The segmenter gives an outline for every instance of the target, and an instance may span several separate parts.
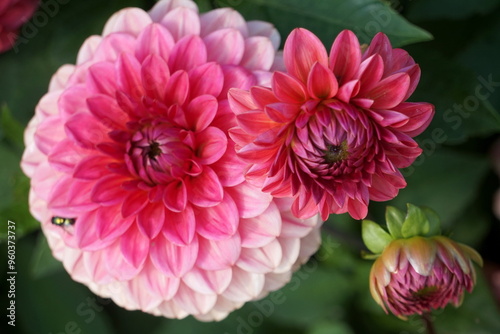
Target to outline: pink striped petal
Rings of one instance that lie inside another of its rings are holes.
[[[227,28],[214,31],[203,38],[207,49],[207,61],[214,62],[223,65],[237,65],[242,60],[245,48],[245,40],[238,30],[231,28]]]
[[[219,65],[215,63],[208,63],[200,66],[189,72],[190,83],[191,97],[194,98],[198,96],[205,95],[211,95],[214,97],[218,97],[223,87],[224,75]]]
[[[319,38],[309,31],[303,28],[295,28],[290,34],[285,42],[284,49],[284,61],[288,72],[302,82],[306,83],[310,71],[314,63],[318,62],[324,66],[328,66],[328,56],[325,48]]]
[[[409,76],[405,73],[398,73],[385,78],[381,81],[370,91],[366,95],[367,98],[374,100],[372,108],[377,109],[389,109],[394,107],[398,105],[402,102],[406,95],[409,87],[410,81]]]
[[[136,224],[133,224],[120,238],[120,248],[123,255],[126,261],[130,264],[136,268],[141,267],[144,263],[149,253],[150,245],[150,239],[144,236],[139,230]]]
[[[222,201],[224,192],[217,175],[210,167],[204,166],[203,171],[199,176],[193,177],[187,181],[188,195],[189,201],[195,205],[202,207],[210,207],[216,205]]]
[[[125,199],[122,205],[121,212],[123,217],[126,218],[135,215],[143,209],[149,202],[148,193],[145,191],[136,190],[138,191],[132,191]]]
[[[153,54],[146,57],[142,64],[141,71],[141,78],[142,84],[146,93],[154,99],[162,100],[166,93],[167,86],[170,78],[170,71],[167,64],[163,59],[156,55]]]
[[[284,102],[291,103],[301,103],[305,102],[307,96],[306,92],[306,88],[303,83],[302,83],[293,77],[287,74],[280,72],[274,72],[272,80],[272,88],[274,93],[277,98]],[[306,78],[304,82],[308,79]]]
[[[301,111],[300,106],[296,104],[284,103],[271,103],[265,107],[265,114],[273,121],[279,123],[288,123],[294,120],[298,115]]]
[[[330,53],[329,66],[335,75],[341,86],[353,79],[358,69],[361,59],[361,51],[358,39],[352,31],[348,30],[343,30],[336,38],[331,48]]]
[[[180,279],[176,277],[168,277],[154,267],[153,263],[149,259],[144,266],[143,276],[145,279],[145,285],[153,294],[157,294],[161,296],[166,300],[169,300],[174,297],[178,290],[180,283]]]
[[[220,294],[227,288],[231,281],[232,277],[232,269],[227,269],[215,271],[202,270],[195,267],[183,277],[183,282],[189,287],[193,290],[202,294]]]
[[[171,53],[168,63],[169,67],[172,72],[179,70],[183,70],[188,71],[207,62],[207,51],[204,42],[199,36],[193,35],[182,37],[177,43],[176,43]]]
[[[161,24],[168,29],[175,41],[178,41],[182,38],[189,35],[199,35],[200,31],[200,22],[199,17],[197,11],[187,7],[177,7],[168,12],[161,20]]]
[[[257,187],[246,182],[231,188],[225,189],[231,196],[235,202],[238,208],[241,218],[250,218],[255,217],[263,213],[269,206],[272,200],[272,196],[268,193],[264,193]]]
[[[139,36],[137,42],[135,49],[135,55],[138,61],[142,63],[149,55],[154,55],[159,57],[166,62],[168,60],[175,43],[170,31],[163,26],[155,23],[150,25],[143,30]]]
[[[160,233],[158,237],[151,242],[150,257],[155,267],[168,277],[182,277],[186,272],[190,271],[195,263],[199,259],[198,252],[199,248],[198,243],[198,238],[195,236],[190,244],[185,246],[179,246],[171,242]]]
[[[359,67],[358,74],[359,81],[361,86],[360,95],[362,95],[367,92],[371,90],[374,86],[378,84],[382,77],[384,72],[384,66],[383,59],[377,53],[363,61]]]
[[[129,96],[138,101],[144,95],[144,91],[141,80],[141,66],[135,57],[131,55],[126,53],[122,53],[116,65],[118,74],[118,85],[124,93],[128,94]]]
[[[217,161],[225,154],[227,146],[227,135],[223,131],[218,128],[214,127],[209,127],[204,130],[196,134],[196,143],[197,141],[196,150],[196,154],[199,159],[198,162],[204,165],[210,165]]]
[[[196,220],[193,209],[189,204],[182,212],[174,212],[169,210],[165,210],[165,218],[162,231],[164,237],[174,244],[182,246],[189,245],[193,240],[195,234],[196,226]]]
[[[275,204],[272,202],[266,210],[260,215],[252,218],[242,219],[238,229],[241,239],[242,247],[250,248],[261,247],[269,243],[281,234],[282,222],[280,212]]]
[[[196,261],[196,266],[205,270],[222,270],[230,268],[234,265],[240,256],[241,248],[241,243],[239,235],[235,234],[230,238],[222,240],[211,240],[203,238],[199,239],[200,252]]]
[[[243,114],[237,115],[238,125],[247,133],[254,136],[257,136],[269,130],[282,125],[276,122],[271,119],[264,113],[260,111],[250,111]]]
[[[108,131],[103,124],[98,121],[95,117],[90,114],[86,113],[78,113],[70,117],[65,126],[66,130],[69,137],[76,141],[77,144],[84,148],[91,149],[95,148],[96,145],[106,140]],[[85,124],[85,127],[80,125]]]
[[[113,162],[114,160],[109,158],[98,155],[90,155],[80,160],[76,166],[73,173],[73,177],[86,180],[96,180],[101,178],[109,174],[109,172],[107,169],[107,165]]]
[[[174,300],[181,308],[194,315],[200,314],[204,314],[210,311],[214,306],[217,300],[217,296],[214,294],[209,294],[209,295],[197,293],[186,286],[185,284],[181,283],[179,291],[174,298]]]
[[[79,164],[81,160],[85,158],[88,153],[88,151],[75,144],[75,143],[68,139],[64,139],[58,143],[52,148],[48,157],[48,160],[53,167],[58,170],[68,173],[72,173],[75,167]],[[23,160],[25,159],[23,156]]]
[[[239,259],[236,265],[240,268],[249,272],[256,273],[267,273],[272,271],[279,266],[283,255],[281,245],[276,239],[264,246],[259,248],[243,248]]]
[[[96,95],[92,96],[87,99],[87,103],[89,111],[94,115],[96,119],[100,121],[105,127],[112,129],[125,129],[125,124],[128,120],[128,116],[118,105],[115,99],[107,95],[100,94]]]
[[[101,240],[113,240],[121,236],[125,232],[126,232],[133,222],[135,217],[130,217],[125,219],[119,214],[121,205],[114,205],[110,207],[101,207],[97,210],[95,223],[98,236]]]
[[[187,202],[187,191],[186,186],[183,180],[179,180],[177,181],[171,181],[165,188],[163,196],[163,202],[168,209],[175,212],[182,212],[186,208]]]
[[[137,226],[140,232],[145,236],[150,239],[154,239],[159,233],[162,229],[164,223],[165,217],[165,208],[161,202],[156,203],[149,203],[146,207],[141,210],[137,216]]]
[[[183,105],[186,100],[189,93],[189,87],[190,87],[188,74],[184,71],[181,70],[174,73],[170,78],[166,87],[165,92],[165,103],[168,105]]]
[[[337,80],[333,74],[328,68],[323,65],[319,63],[315,63],[312,68],[309,74],[307,81],[307,88],[309,95],[318,99],[329,99],[337,94],[338,86]]]
[[[241,60],[240,65],[250,70],[262,70],[266,71],[270,69],[274,62],[275,50],[271,41],[269,38],[261,36],[257,36],[251,37],[245,40],[244,48],[245,52]]]
[[[229,104],[232,110],[236,115],[243,114],[250,110],[254,110],[258,108],[255,104],[254,100],[253,100],[251,95],[249,91],[235,88],[231,88],[228,93],[228,98]]]
[[[124,199],[124,194],[122,184],[129,180],[117,175],[108,175],[96,182],[92,190],[91,195],[92,200],[98,203],[106,205],[110,205],[115,204],[122,203]]]
[[[221,203],[213,207],[207,208],[200,208],[197,210],[196,223],[197,221],[196,229],[197,233],[209,240],[217,240],[226,239],[231,236],[234,235],[238,227],[239,217],[238,209],[234,201],[229,194],[226,193]]]

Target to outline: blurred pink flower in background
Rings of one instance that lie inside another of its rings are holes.
[[[226,98],[229,88],[249,89],[253,85],[269,85],[280,35],[269,23],[247,22],[233,9],[218,9],[200,15],[194,2],[187,0],[162,0],[148,13],[136,8],[125,9],[112,16],[105,26],[102,36],[90,36],[80,50],[76,65],[64,65],[53,77],[48,92],[40,101],[25,133],[26,148],[21,167],[31,179],[30,205],[32,214],[39,220],[55,257],[61,261],[74,280],[84,283],[98,295],[111,298],[123,307],[175,318],[193,315],[202,320],[221,320],[232,310],[283,286],[291,278],[291,273],[319,248],[319,217],[296,219],[290,212],[291,200],[276,200],[245,180],[243,175],[246,164],[235,155],[234,144],[227,134],[229,128],[236,126],[236,120]]]
[[[229,132],[235,141],[238,155],[252,164],[246,173],[247,179],[272,195],[280,197],[294,196],[292,212],[303,219],[319,213],[324,221],[330,213],[348,213],[355,219],[364,218],[367,214],[369,200],[384,201],[394,198],[406,183],[398,168],[408,167],[422,151],[412,137],[418,135],[428,126],[434,113],[434,107],[428,103],[405,102],[414,91],[420,78],[420,68],[405,50],[392,48],[387,36],[378,33],[367,48],[361,47],[353,32],[345,30],[335,39],[329,55],[320,40],[306,29],[297,28],[287,38],[284,49],[284,62],[287,72],[276,72],[272,79],[272,88],[254,87],[249,90],[233,89],[229,92],[230,105],[237,115],[238,127]]]
[[[40,0],[2,0],[0,3],[0,53],[8,50],[13,47],[18,35],[20,27],[30,19],[37,8]]]

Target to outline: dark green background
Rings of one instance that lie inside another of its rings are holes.
[[[27,199],[29,181],[18,168],[23,148],[22,132],[41,96],[46,92],[50,76],[64,63],[74,63],[78,49],[87,36],[100,33],[107,18],[116,11],[129,5],[149,9],[155,1],[137,0],[64,0],[54,12],[42,8],[24,29],[15,50],[0,55],[0,157],[0,181],[1,253],[6,254],[5,234],[7,219],[16,221],[17,233],[16,328],[8,327],[5,315],[0,324],[9,333],[45,334],[74,333],[139,333],[143,334],[180,333],[275,333],[340,334],[363,333],[422,333],[424,326],[416,316],[405,322],[386,314],[372,301],[368,291],[368,275],[371,262],[360,259],[361,244],[360,223],[344,215],[331,217],[325,225],[323,250],[295,275],[291,283],[264,301],[248,304],[219,323],[202,323],[193,319],[171,320],[121,309],[108,300],[97,299],[86,287],[72,281],[59,263],[53,259],[35,221],[28,212]],[[382,223],[385,206],[389,204],[404,209],[406,202],[433,207],[441,216],[446,234],[479,250],[485,259],[484,270],[479,269],[477,286],[473,294],[467,296],[461,309],[450,307],[433,313],[438,333],[489,334],[500,333],[500,313],[488,281],[492,273],[500,271],[500,224],[492,212],[492,198],[500,183],[492,168],[490,151],[500,132],[500,0],[421,0],[384,2],[376,0],[214,0],[198,0],[202,12],[220,6],[233,6],[247,18],[267,20],[275,24],[284,38],[296,26],[306,27],[318,35],[329,49],[337,33],[344,29],[352,29],[367,44],[376,31],[386,32],[395,46],[406,48],[421,66],[422,74],[420,85],[410,100],[432,102],[436,107],[436,115],[428,130],[417,139],[425,151],[413,166],[403,171],[409,184],[391,203],[371,203],[369,219]],[[2,257],[0,268],[2,313],[6,315],[6,257]],[[477,88],[482,94],[489,93],[486,99],[477,99]],[[481,83],[492,80],[491,91]],[[456,112],[463,104],[471,111]],[[41,1],[46,7],[58,0]]]

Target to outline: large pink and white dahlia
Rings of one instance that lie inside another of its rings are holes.
[[[62,261],[72,278],[87,285],[98,295],[111,298],[123,307],[175,318],[193,315],[202,320],[220,320],[247,301],[262,297],[285,284],[294,270],[319,247],[319,218],[297,219],[290,212],[291,202],[277,200],[245,181],[243,174],[245,164],[235,155],[234,144],[226,132],[237,124],[226,97],[229,88],[249,89],[252,85],[268,83],[280,36],[271,25],[263,22],[247,22],[233,9],[218,9],[200,15],[194,2],[187,0],[162,0],[149,13],[136,8],[125,9],[112,16],[105,26],[102,36],[93,36],[86,40],[79,53],[76,65],[65,65],[54,75],[48,92],[40,101],[25,134],[26,147],[21,166],[31,180],[30,205],[32,213],[40,222],[55,257]]]
[[[428,103],[405,102],[416,88],[420,75],[419,67],[405,50],[392,48],[388,38],[382,33],[377,34],[366,49],[361,46],[353,32],[345,30],[335,39],[329,55],[320,40],[308,30],[299,28],[294,30],[287,39],[284,48],[284,62],[287,72],[275,72],[272,79],[272,88],[254,87],[249,90],[233,89],[229,92],[230,106],[237,115],[238,127],[231,130],[238,154],[251,164],[246,173],[246,178],[272,195],[282,197],[293,196],[292,213],[301,218],[311,217],[319,212],[324,220],[332,213],[348,213],[356,219],[365,218],[369,200],[384,201],[394,198],[406,183],[398,168],[408,167],[422,151],[412,138],[422,132],[428,125],[434,113],[434,107]]]

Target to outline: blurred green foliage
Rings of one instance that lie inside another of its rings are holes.
[[[49,18],[42,24],[28,23],[15,49],[0,56],[0,156],[0,211],[3,227],[8,219],[15,221],[17,230],[17,326],[7,328],[5,317],[0,326],[1,332],[33,334],[48,333],[142,333],[146,334],[181,333],[229,334],[234,333],[348,334],[357,333],[423,333],[424,325],[417,316],[405,322],[383,312],[371,299],[368,289],[368,276],[371,263],[360,258],[361,244],[360,223],[345,215],[333,216],[325,224],[323,249],[297,273],[289,284],[262,301],[249,303],[219,323],[203,323],[190,318],[178,321],[160,318],[136,311],[127,311],[95,296],[85,287],[71,280],[59,262],[55,260],[28,209],[29,181],[20,170],[19,163],[23,151],[22,130],[32,116],[37,102],[47,89],[51,75],[64,63],[74,63],[79,47],[87,36],[100,33],[107,18],[116,11],[129,5],[149,9],[155,1],[139,0],[80,1],[72,0],[50,11],[39,9]],[[500,263],[500,223],[492,214],[492,198],[500,183],[491,168],[490,149],[500,133],[500,67],[497,62],[500,51],[500,1],[436,0],[355,0],[306,1],[297,0],[198,0],[202,12],[220,6],[233,6],[248,19],[268,20],[274,23],[284,39],[293,28],[302,26],[315,32],[329,48],[336,34],[343,29],[352,29],[365,44],[378,30],[387,33],[394,45],[406,48],[422,68],[421,82],[411,100],[431,102],[436,105],[436,115],[429,129],[417,138],[425,151],[414,165],[404,170],[408,185],[393,202],[371,204],[369,219],[381,223],[384,219],[386,204],[404,210],[407,202],[432,207],[442,219],[444,232],[479,249],[488,264]],[[485,276],[479,270],[478,285],[473,294],[466,295],[462,308],[449,307],[433,314],[438,333],[500,333],[500,315]],[[5,282],[6,262],[2,257],[0,279]],[[0,238],[5,238],[7,228],[1,228]],[[2,254],[6,254],[4,241],[0,244]],[[55,1],[43,0],[44,6]]]

